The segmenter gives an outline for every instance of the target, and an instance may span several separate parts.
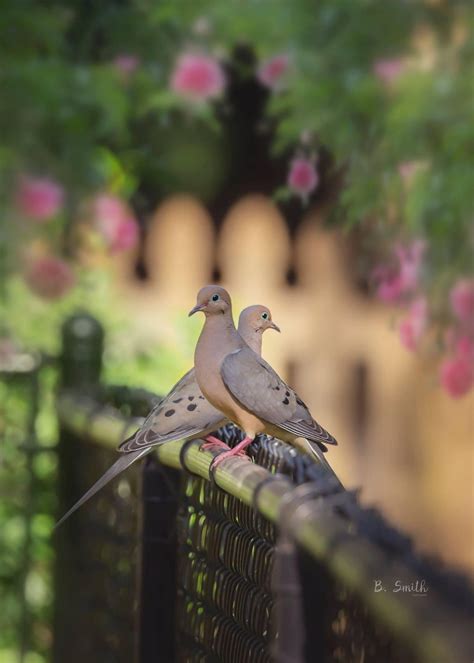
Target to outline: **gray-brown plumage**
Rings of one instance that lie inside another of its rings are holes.
[[[198,292],[197,303],[190,314],[202,311],[206,315],[205,323],[197,344],[195,354],[196,378],[205,398],[245,432],[246,438],[236,447],[216,458],[215,464],[242,451],[260,433],[271,435],[293,444],[300,438],[305,438],[316,455],[321,458],[320,451],[326,451],[326,444],[337,444],[336,440],[314,420],[307,407],[292,388],[283,381],[270,365],[253,352],[235,328],[232,318],[232,310],[230,297],[226,290],[218,286],[207,286]]]
[[[190,439],[195,436],[204,436],[225,424],[226,418],[208,402],[203,395],[195,379],[195,371],[192,369],[179,380],[166,397],[155,406],[146,419],[142,427],[132,436],[120,444],[119,450],[124,453],[129,453],[172,440],[185,438]]]
[[[274,435],[282,439],[288,439],[288,434],[292,437],[303,437],[318,444],[322,450],[326,451],[325,444],[335,444],[336,440],[314,420],[305,404],[298,396],[295,391],[284,382],[266,361],[259,357],[247,346],[226,356],[221,367],[221,375],[225,386],[232,396],[242,407],[256,415],[266,423],[265,431],[259,431]],[[275,427],[275,432],[269,432],[269,427]]]
[[[154,446],[181,439],[204,438],[228,422],[224,415],[210,404],[203,395],[197,383],[194,368],[189,371],[176,383],[167,396],[154,407],[139,430],[121,444],[120,449],[124,455],[117,460],[58,522],[56,528],[115,477],[139,459],[145,456]],[[280,330],[272,320],[271,312],[265,306],[255,305],[243,310],[239,318],[239,332],[249,345],[257,354],[261,354],[263,332],[268,329]],[[219,442],[212,437],[208,443],[210,447]],[[222,443],[223,447],[228,448]]]
[[[120,451],[127,453],[175,439],[202,437],[226,424],[228,421],[225,416],[205,399],[196,380],[194,367],[174,386],[170,392],[152,411],[148,416],[143,425],[133,436],[120,445]],[[239,319],[239,330],[246,343],[260,356],[261,353],[263,331],[271,328],[280,331],[273,321],[269,309],[259,305],[254,305],[243,310]]]

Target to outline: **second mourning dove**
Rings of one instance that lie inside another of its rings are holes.
[[[199,311],[205,313],[205,322],[195,350],[195,369],[198,383],[206,399],[245,432],[245,437],[236,447],[217,456],[214,461],[214,467],[226,458],[239,454],[262,432],[299,446],[298,438],[305,438],[314,454],[323,459],[321,452],[327,451],[326,444],[337,444],[336,440],[314,420],[307,407],[297,394],[278,375],[270,365],[252,350],[235,328],[232,317],[231,299],[226,290],[218,286],[206,286],[198,292],[196,306],[190,311],[189,316]]]
[[[227,423],[227,419],[204,398],[196,380],[194,367],[185,374],[171,390],[152,410],[139,430],[121,444],[119,450],[124,453],[71,508],[57,523],[56,528],[115,477],[135,462],[150,452],[153,446],[176,440],[202,437],[208,441],[200,449],[215,447],[230,448],[222,442],[209,434]],[[263,332],[268,329],[280,330],[273,321],[270,310],[262,305],[254,305],[246,308],[240,313],[238,330],[249,346],[259,355],[261,354]]]

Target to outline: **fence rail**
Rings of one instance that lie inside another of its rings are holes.
[[[472,593],[465,579],[415,555],[410,541],[387,525],[376,511],[360,507],[356,494],[343,489],[336,476],[278,440],[265,439],[251,449],[256,463],[234,458],[210,472],[213,453],[199,451],[200,441],[175,441],[157,448],[155,456],[161,467],[171,468],[174,485],[166,494],[167,473],[158,476],[159,505],[146,516],[154,501],[150,486],[143,492],[145,503],[138,536],[142,540],[141,603],[161,615],[164,602],[173,600],[165,595],[150,601],[164,581],[169,591],[175,581],[177,604],[171,610],[176,618],[173,627],[179,635],[177,649],[170,643],[167,655],[151,633],[151,649],[138,645],[140,663],[152,661],[238,661],[241,651],[249,661],[332,661],[462,663],[472,660]],[[117,390],[98,390],[91,399],[70,380],[58,396],[58,415],[62,432],[86,445],[112,450],[141,424],[142,418],[124,416],[117,404]],[[144,614],[141,608],[139,633],[143,641],[156,626],[156,615]],[[124,390],[122,403],[139,402],[144,412],[143,393]],[[176,513],[177,535],[165,536],[172,514]],[[159,567],[159,552],[165,545],[168,570]],[[177,567],[171,571],[170,554],[174,550],[177,555]],[[142,554],[151,540],[153,556]],[[392,591],[397,580],[407,591]],[[237,432],[231,427],[222,433],[230,438]],[[143,620],[152,624],[150,632],[143,628]],[[176,475],[182,487],[176,489]]]
[[[213,479],[218,487],[259,512],[268,521],[278,525],[282,511],[286,510],[292,535],[301,547],[315,559],[324,564],[339,581],[360,595],[376,617],[397,637],[409,643],[419,660],[433,662],[460,661],[468,660],[467,652],[462,653],[470,623],[460,618],[459,613],[448,614],[441,597],[433,596],[437,590],[429,587],[427,596],[415,597],[409,592],[375,591],[375,580],[387,589],[393,587],[394,579],[399,579],[403,584],[416,586],[422,579],[411,568],[356,532],[350,533],[347,520],[337,509],[347,501],[347,493],[333,492],[337,485],[329,486],[327,477],[321,476],[321,487],[317,483],[308,490],[308,483],[296,488],[289,478],[272,474],[262,467],[236,458],[213,471]],[[63,393],[58,402],[60,424],[75,434],[111,449],[140,425],[141,419],[124,419],[116,409],[106,406],[99,413],[96,402]],[[173,468],[186,471],[210,482],[210,466],[213,456],[211,452],[200,453],[200,440],[189,443],[179,441],[167,443],[155,452],[160,463]],[[351,506],[363,514],[350,496]]]

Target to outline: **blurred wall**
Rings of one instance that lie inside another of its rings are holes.
[[[341,235],[322,229],[315,214],[305,219],[291,242],[284,220],[273,204],[262,196],[250,196],[238,202],[229,213],[217,235],[207,212],[192,198],[182,195],[164,202],[151,220],[144,250],[148,279],[138,280],[135,273],[136,254],[120,254],[110,264],[121,305],[127,307],[135,322],[136,333],[142,340],[173,337],[177,315],[186,327],[185,312],[192,308],[197,290],[219,270],[221,282],[232,294],[236,319],[242,307],[256,303],[268,305],[283,334],[266,333],[264,343],[264,356],[290,381],[310,407],[317,420],[337,437],[340,446],[329,451],[328,459],[347,487],[362,487],[362,501],[379,506],[392,521],[414,536],[422,550],[434,552],[448,561],[474,572],[473,546],[474,530],[469,514],[472,507],[473,464],[472,460],[473,396],[457,401],[451,399],[436,386],[436,358],[422,360],[403,349],[393,327],[394,311],[360,294],[349,278],[348,252]],[[291,265],[296,273],[296,285],[289,287],[286,276]]]

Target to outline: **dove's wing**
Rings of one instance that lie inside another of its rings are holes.
[[[166,442],[201,435],[217,429],[226,422],[225,417],[205,399],[196,381],[194,369],[191,369],[172,389],[169,394],[158,403],[149,414],[141,428],[132,436],[120,444],[119,448],[121,452],[128,453]]]
[[[153,408],[140,429],[120,445],[120,450],[125,452],[58,522],[56,528],[116,476],[127,468],[133,463],[147,454],[153,446],[169,441],[196,436],[217,429],[226,421],[222,414],[207,402],[202,394],[195,379],[194,368],[176,384],[165,398]]]
[[[318,444],[325,451],[325,444],[337,444],[335,438],[331,435],[313,419],[307,407],[294,391],[283,381],[269,364],[246,346],[228,355],[224,360],[221,367],[221,375],[226,387],[233,397],[247,410],[267,422],[279,428],[296,436],[300,436]]]
[[[126,469],[137,460],[147,454],[151,450],[148,448],[134,452],[120,457],[96,482],[67,512],[55,525],[56,528],[60,526],[63,522],[114,478]]]

